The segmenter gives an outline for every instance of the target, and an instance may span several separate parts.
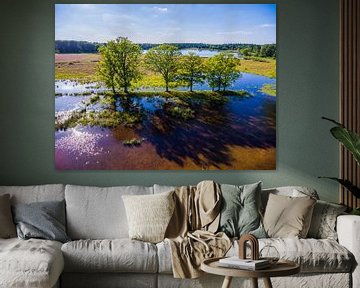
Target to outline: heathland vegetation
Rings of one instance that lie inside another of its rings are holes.
[[[243,48],[237,51],[220,51],[210,57],[201,57],[191,50],[182,55],[179,45],[165,44],[153,45],[147,50],[143,51],[143,45],[134,43],[127,38],[120,37],[97,46],[97,53],[89,54],[57,54],[55,75],[57,80],[71,80],[84,83],[97,82],[97,88],[106,87],[102,92],[92,93],[88,91],[74,95],[91,96],[84,110],[76,111],[70,115],[65,113],[65,117],[58,117],[56,123],[56,129],[65,129],[78,124],[107,127],[115,127],[119,125],[133,127],[142,122],[145,116],[144,108],[139,108],[135,102],[142,98],[145,102],[158,97],[163,98],[162,110],[167,116],[174,119],[185,120],[194,119],[199,109],[211,109],[224,105],[228,101],[227,96],[249,97],[249,92],[237,89],[233,91],[227,89],[241,76],[241,72],[247,72],[276,78],[275,69],[275,59],[271,57],[263,57],[264,53],[275,56],[276,52],[271,45],[255,45]],[[272,96],[276,95],[275,85],[264,85],[262,92]],[[87,110],[89,105],[100,104],[107,108],[100,111]],[[206,83],[210,90],[196,90],[197,86]],[[75,41],[81,49],[91,49],[82,42]],[[177,87],[183,87],[179,89],[173,89]]]
[[[101,55],[98,51],[105,51],[105,47],[113,48],[111,42],[115,42],[115,40],[106,44],[97,45],[93,44],[91,49],[85,49],[90,42],[72,41],[56,41],[57,51],[73,53],[74,54],[56,54],[55,67],[55,76],[56,80],[73,80],[85,83],[103,81],[98,70],[98,65],[101,60]],[[236,66],[236,71],[261,75],[272,78],[276,78],[276,60],[274,57],[276,54],[276,49],[271,49],[274,53],[272,57],[261,57],[262,53],[269,50],[267,47],[271,47],[275,45],[253,45],[240,50],[231,50],[231,55],[237,55],[235,61],[231,60]],[[169,87],[174,88],[179,84],[189,87],[190,91],[195,83],[202,84],[205,80],[204,67],[207,57],[198,57],[189,51],[188,55],[176,56],[181,64],[179,69],[177,69],[178,76],[175,82],[169,81]],[[135,53],[139,62],[141,77],[137,77],[136,81],[132,81],[131,86],[134,89],[165,87],[164,79],[161,73],[157,73],[154,68],[149,65],[145,65],[145,52],[141,55]],[[186,44],[169,44],[168,46],[179,48],[172,51],[178,53],[180,48],[183,47],[200,49],[201,47],[209,48],[210,44],[184,43]],[[221,45],[211,45],[211,47],[217,48],[221,48],[229,46],[233,48],[239,47],[246,44],[223,44]],[[69,49],[57,49],[61,46],[59,43],[72,43]],[[155,45],[135,44],[144,52],[143,47],[149,47],[158,49]],[[230,53],[227,49],[224,53]],[[91,51],[95,47],[96,49]]]

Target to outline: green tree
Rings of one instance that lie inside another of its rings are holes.
[[[197,55],[193,52],[191,52],[187,55],[182,57],[180,62],[179,77],[180,80],[184,81],[189,88],[192,93],[193,90],[193,85],[197,83],[204,83],[203,65],[201,57]]]
[[[111,88],[114,94],[116,94],[116,88],[120,89],[123,88],[125,93],[128,93],[128,89],[131,87],[131,83],[139,79],[141,75],[139,68],[141,52],[140,46],[125,38],[120,37],[115,40],[110,41],[105,45],[100,47],[99,50],[101,57],[98,68],[98,73],[107,87]]]
[[[276,58],[276,45],[274,44],[264,44],[266,45],[262,45],[260,51],[259,56],[262,57],[271,57]]]
[[[232,53],[222,52],[208,59],[206,63],[206,71],[205,75],[209,85],[214,92],[216,87],[219,92],[222,88],[224,92],[227,87],[231,85],[237,78],[241,76],[241,74],[238,69],[238,59],[236,59]]]
[[[249,48],[242,48],[244,49],[240,49],[240,54],[246,57],[251,55],[251,52]]]
[[[145,61],[149,68],[155,72],[161,74],[165,82],[166,92],[170,91],[169,90],[169,84],[175,81],[177,77],[178,65],[178,59],[181,54],[176,46],[165,44],[163,44],[152,48],[147,52],[145,57]]]

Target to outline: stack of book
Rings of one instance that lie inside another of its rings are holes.
[[[243,269],[250,270],[258,270],[267,268],[271,266],[271,262],[269,260],[265,259],[256,260],[246,259],[241,259],[237,256],[233,256],[235,257],[224,258],[219,260],[219,266],[231,268]]]

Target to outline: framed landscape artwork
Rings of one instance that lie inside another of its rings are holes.
[[[276,4],[55,4],[55,168],[61,170],[251,170],[269,170],[276,168]]]

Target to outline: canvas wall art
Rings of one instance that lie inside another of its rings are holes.
[[[61,170],[268,170],[276,168],[276,4],[61,4],[55,4],[55,168]]]

